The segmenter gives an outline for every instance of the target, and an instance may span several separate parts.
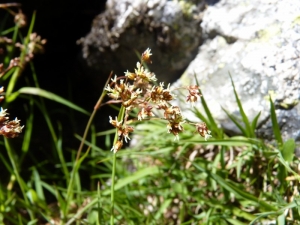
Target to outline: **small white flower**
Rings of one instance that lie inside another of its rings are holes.
[[[206,142],[207,140],[208,139],[212,137],[212,135],[210,135],[211,131],[209,129],[205,135],[205,137],[204,138]]]

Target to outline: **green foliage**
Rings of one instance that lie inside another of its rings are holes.
[[[234,92],[234,95],[239,109],[241,118],[242,118],[243,124],[239,122],[239,119],[235,117],[236,116],[230,114],[227,110],[223,108],[224,111],[227,115],[235,124],[239,129],[245,137],[254,138],[256,137],[255,132],[256,126],[260,115],[260,111],[257,115],[253,120],[251,124],[247,116],[244,111],[242,104],[238,96],[234,83],[230,74],[229,74]]]
[[[232,81],[235,98],[240,112],[241,121],[224,110],[231,119],[242,132],[242,136],[227,137],[212,115],[203,92],[200,99],[204,109],[204,114],[195,108],[195,115],[208,126],[212,133],[213,138],[206,141],[195,133],[195,127],[190,123],[182,124],[185,132],[180,134],[180,141],[174,141],[174,137],[167,133],[165,120],[130,121],[135,128],[135,144],[120,151],[116,154],[111,153],[110,149],[119,139],[116,129],[98,132],[92,122],[106,94],[104,90],[91,114],[85,110],[62,98],[39,87],[33,63],[30,62],[33,84],[15,90],[20,71],[19,67],[10,69],[2,78],[8,86],[7,107],[21,97],[27,104],[26,110],[28,115],[23,132],[22,143],[18,145],[15,140],[5,138],[0,142],[1,148],[0,155],[2,174],[8,174],[0,177],[0,224],[114,224],[231,224],[235,225],[268,223],[287,224],[299,224],[300,216],[298,189],[299,180],[298,169],[299,160],[294,156],[295,144],[294,140],[283,141],[280,132],[276,117],[274,105],[270,97],[271,115],[276,145],[270,144],[256,138],[255,131],[260,113],[251,122],[245,113]],[[51,99],[73,110],[90,116],[84,135],[76,134],[73,141],[80,140],[81,144],[78,150],[66,147],[63,143],[62,133],[63,127],[55,122],[48,110],[48,102],[44,99]],[[33,146],[36,107],[42,114],[50,134],[49,159],[40,161],[37,155],[31,154]],[[35,17],[33,17],[28,33],[23,39],[18,27],[4,29],[6,24],[0,23],[1,35],[12,35],[12,40],[19,38],[25,47],[33,30]],[[3,60],[7,64],[16,51],[13,46],[9,46],[8,56]],[[105,137],[106,146],[103,150],[99,146],[99,137]],[[119,120],[124,117],[124,106],[119,109]],[[26,56],[26,47],[20,54],[20,59]],[[110,135],[116,133],[114,143],[111,143]],[[29,157],[34,163],[29,165],[24,163]],[[53,166],[51,170],[47,169],[49,164]]]

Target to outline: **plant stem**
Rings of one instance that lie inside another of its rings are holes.
[[[110,224],[113,225],[114,223],[114,193],[115,179],[116,163],[116,153],[114,153],[113,156],[112,172],[111,187],[111,208],[110,212],[111,210]]]
[[[114,153],[113,156],[112,168],[111,185],[111,210],[110,224],[113,225],[114,223],[114,191],[115,181],[116,163],[116,153]],[[125,108],[122,104],[120,111],[119,110],[118,121],[119,121],[123,120],[125,113]],[[118,139],[118,129],[116,128],[115,136],[113,145],[115,145],[117,143]]]
[[[78,161],[80,157],[81,152],[89,130],[93,120],[95,116],[97,111],[100,107],[102,102],[103,102],[105,95],[106,97],[107,91],[105,90],[104,89],[99,99],[94,107],[94,109],[91,116],[90,117],[84,132],[83,137],[78,150],[77,152],[76,161]],[[108,78],[104,87],[105,88],[109,82],[113,73],[111,72]]]
[[[66,213],[68,210],[68,204],[71,198],[72,192],[75,176],[76,173],[79,168],[77,166],[79,162],[80,156],[86,139],[93,120],[95,116],[97,111],[100,107],[103,100],[106,95],[107,91],[103,90],[103,91],[96,104],[94,107],[93,111],[86,126],[79,148],[77,152],[76,159],[71,173],[72,175],[69,182],[67,190],[66,201],[67,202]],[[108,78],[104,87],[105,88],[109,82],[111,78],[112,74],[112,72],[111,72]]]
[[[19,173],[17,165],[15,161],[13,150],[10,145],[7,139],[8,138],[4,138],[4,141],[7,152],[13,168],[14,173],[19,184],[24,200],[26,205],[29,206],[30,204],[26,195],[26,190],[24,189],[27,189],[26,184],[22,180]],[[35,219],[34,218],[34,216],[31,210],[29,209],[28,208],[28,212],[31,220]]]

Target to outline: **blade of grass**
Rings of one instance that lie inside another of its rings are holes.
[[[235,225],[247,225],[247,223],[241,222],[239,220],[231,218],[226,218],[224,219],[230,223],[230,224]]]
[[[64,212],[66,216],[68,213],[69,208],[73,193],[73,189],[76,176],[77,173],[78,175],[78,171],[80,166],[83,161],[87,156],[89,154],[90,148],[88,148],[84,155],[74,162],[73,170],[72,170],[70,179],[68,183],[68,187],[66,197],[66,204],[65,210]]]
[[[290,139],[285,142],[284,141],[283,147],[281,152],[284,159],[286,161],[289,163],[292,162],[295,154],[295,150],[296,146],[295,141],[294,139]]]
[[[55,145],[60,162],[62,170],[66,179],[67,184],[68,184],[70,179],[69,176],[69,171],[67,167],[63,152],[62,143],[62,127],[60,122],[58,122],[57,129],[58,127],[59,136],[57,138]]]
[[[83,213],[90,209],[95,205],[97,204],[98,200],[96,197],[95,199],[94,199],[83,207],[79,209],[75,215],[73,215],[71,219],[64,224],[66,225],[70,225],[74,223],[74,221],[75,221],[79,218],[80,218]]]
[[[22,146],[22,151],[23,153],[20,161],[22,162],[24,160],[22,160],[27,152],[28,152],[31,138],[33,127],[33,120],[34,116],[33,109],[33,101],[32,98],[29,102],[29,106],[30,106],[28,113],[29,116],[28,117],[26,121],[25,129],[24,134]]]
[[[58,189],[59,188],[55,188],[55,195],[59,205],[59,208],[61,216],[62,221],[66,221],[68,216],[66,208],[67,208],[67,204],[65,200]]]
[[[209,124],[210,130],[211,130],[216,133],[218,138],[223,138],[223,131],[219,128],[217,123],[214,118],[206,102],[203,94],[200,88],[199,88],[199,92],[201,96],[200,99],[201,99],[201,103],[205,112],[207,116],[208,120],[203,121],[208,124]],[[198,85],[196,86],[200,87],[199,83],[196,77],[196,74],[194,74],[196,84]],[[204,119],[204,116],[202,116],[202,119]]]
[[[276,207],[275,207],[264,201],[259,199],[252,195],[242,190],[238,187],[237,187],[233,184],[225,180],[216,174],[210,172],[201,167],[195,163],[193,162],[194,167],[201,171],[202,172],[206,173],[216,181],[217,183],[230,192],[243,199],[248,200],[254,203],[254,204],[258,204],[265,208],[267,210],[276,210]]]
[[[246,129],[244,129],[243,125],[239,123],[239,121],[225,109],[222,107],[223,110],[231,120],[238,128],[242,133],[244,136],[249,137],[248,133]]]
[[[152,166],[154,167],[149,167],[139,170],[130,176],[128,176],[122,179],[118,180],[118,181],[115,186],[115,190],[118,190],[129,184],[139,180],[143,178],[144,177],[157,174],[159,173],[159,168],[156,166]],[[103,192],[103,194],[106,194],[108,192]]]
[[[8,53],[8,55],[5,59],[5,64],[8,65],[10,60],[11,58],[12,60],[15,50],[15,45],[10,45],[12,46],[8,46],[11,48]],[[12,36],[13,43],[17,43],[17,38],[19,31],[19,27],[17,24],[14,26],[13,37]]]
[[[234,146],[251,146],[256,144],[260,144],[260,140],[258,140],[246,138],[242,136],[234,136],[236,137],[229,138],[222,140],[214,140],[210,139],[206,141],[198,140],[198,137],[196,137],[196,140],[191,139],[189,140],[181,140],[180,143],[200,143],[203,145],[216,145],[233,147]]]
[[[239,98],[233,81],[232,78],[231,74],[229,73],[230,78],[234,93],[236,101],[238,105],[238,107],[240,111],[240,113],[242,117],[242,119],[245,125],[247,136],[248,137],[255,138],[255,134],[249,121],[247,116],[244,111],[243,107]]]
[[[7,152],[13,169],[13,173],[16,177],[18,183],[20,187],[22,195],[26,205],[30,205],[29,201],[26,195],[27,186],[26,185],[22,179],[19,173],[18,169],[17,164],[14,157],[15,155],[13,150],[10,144],[9,143],[7,138],[4,138],[4,141]],[[34,216],[32,211],[29,209],[27,210],[29,214],[31,220],[33,220]]]
[[[33,87],[24,87],[15,92],[10,94],[10,96],[7,92],[6,102],[10,102],[16,99],[20,94],[35,95],[46,98],[53,101],[57,102],[68,107],[72,109],[80,112],[87,115],[90,115],[90,113],[80,107],[69,101],[55,94],[39,88]]]
[[[40,176],[37,170],[35,169],[37,168],[33,168],[33,177],[34,181],[35,189],[37,193],[38,198],[42,201],[45,202],[45,197],[41,182]]]
[[[259,112],[255,117],[252,122],[251,126],[253,131],[257,130],[256,129],[258,120],[261,114],[261,112]]]
[[[113,225],[114,225],[114,201],[115,183],[116,165],[116,153],[113,153],[112,169],[111,182],[111,201],[110,214],[111,212],[110,219],[110,224]],[[118,117],[118,121],[123,121],[125,113],[126,108],[122,105],[120,110],[119,113]],[[115,136],[114,139],[113,146],[115,146],[118,140],[119,135],[118,133],[118,129],[116,128]]]
[[[31,21],[26,38],[23,44],[24,44],[25,47],[22,51],[20,57],[20,64],[23,65],[24,65],[25,55],[26,57],[28,45],[30,38],[30,36],[33,31],[34,24],[35,24],[36,13],[34,10]],[[18,67],[16,67],[16,69],[13,74],[8,84],[6,92],[7,96],[10,96],[16,84],[18,78],[22,70],[22,68]],[[7,98],[6,100],[8,102],[9,102]]]
[[[271,95],[269,95],[270,106],[270,110],[272,125],[272,127],[274,135],[279,147],[281,148],[283,144],[283,141],[281,135],[279,126],[276,115],[275,108],[274,104],[272,100]]]
[[[105,224],[104,223],[103,212],[101,198],[101,193],[100,182],[98,182],[97,189],[98,206],[98,216],[97,225]]]
[[[162,217],[162,215],[172,202],[174,200],[172,199],[168,199],[164,200],[164,201],[160,207],[158,211],[155,215],[154,217],[156,221],[157,220]]]

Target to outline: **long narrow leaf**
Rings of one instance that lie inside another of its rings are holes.
[[[294,139],[290,139],[286,141],[283,145],[282,151],[282,155],[285,161],[286,160],[288,162],[292,162],[293,159],[295,154],[295,150],[296,146],[295,141]]]
[[[241,198],[245,200],[251,201],[255,204],[259,204],[263,207],[268,210],[275,210],[277,209],[273,206],[262,200],[261,200],[254,196],[242,190],[231,183],[227,181],[221,177],[216,174],[210,172],[205,169],[194,163],[193,164],[194,166],[202,172],[204,172],[206,173],[214,179],[217,183],[230,192]]]
[[[149,167],[142,169],[133,174],[132,175],[119,180],[118,181],[115,186],[115,191],[120,189],[125,186],[131,183],[141,179],[142,178],[150,175],[154,175],[158,173],[159,173],[159,168],[156,166],[150,168]],[[108,190],[104,191],[102,195],[105,196],[110,194],[111,190],[106,189]]]
[[[199,92],[201,95],[201,103],[208,118],[209,121],[209,125],[211,126],[210,130],[211,129],[215,131],[220,130],[217,124],[217,123],[213,117],[211,112],[207,104],[200,88],[199,88]],[[195,79],[197,86],[200,87],[198,80],[197,81],[196,76],[195,74]]]
[[[279,146],[282,146],[283,145],[283,141],[281,135],[279,126],[276,115],[274,103],[273,102],[271,96],[269,96],[270,105],[270,109],[272,125],[273,131],[275,138],[276,139]]]
[[[34,168],[33,172],[33,176],[35,187],[35,189],[37,193],[38,198],[44,202],[45,201],[45,197],[41,182],[40,176],[37,170]]]
[[[261,112],[259,112],[255,117],[252,122],[251,126],[253,131],[255,131],[255,128],[256,130],[258,120],[261,114]]]
[[[246,131],[248,135],[246,136],[251,137],[253,137],[251,138],[255,137],[254,131],[253,131],[250,123],[247,116],[244,111],[243,107],[239,98],[233,81],[232,78],[231,74],[229,73],[230,78],[234,93],[236,101],[238,105],[239,110],[246,128]]]
[[[33,29],[35,22],[36,12],[34,12],[32,16],[31,22],[30,24],[26,38],[23,44],[25,46],[26,46],[22,51],[20,57],[20,63],[21,65],[24,64],[25,57],[27,53],[27,47],[30,40],[30,36],[33,31]],[[22,70],[20,67],[17,67],[14,72],[10,80],[6,91],[8,97],[12,93],[15,86],[18,78]],[[14,42],[15,44],[16,42],[16,37],[13,38]],[[9,102],[8,98],[7,97],[6,101]],[[18,27],[16,24],[16,29],[18,29]],[[10,59],[12,58],[11,56]],[[14,35],[15,37],[15,34]]]
[[[246,129],[244,129],[244,128],[238,121],[235,117],[230,114],[227,110],[222,107],[223,110],[235,125],[237,126],[244,136],[248,137],[248,134]]]
[[[78,111],[84,113],[82,114],[90,115],[90,113],[80,107],[69,101],[55,94],[39,88],[31,87],[24,87],[13,93],[12,94],[7,96],[6,100],[8,101],[6,102],[10,102],[14,100],[21,94],[35,95],[49,99],[57,102],[66,106],[70,108]]]
[[[29,113],[28,111],[29,117],[27,119],[25,127],[24,135],[22,147],[22,152],[27,153],[29,149],[30,141],[31,143],[31,138],[33,127],[33,120],[34,116],[33,109],[33,102],[34,101],[30,100],[30,106]]]

